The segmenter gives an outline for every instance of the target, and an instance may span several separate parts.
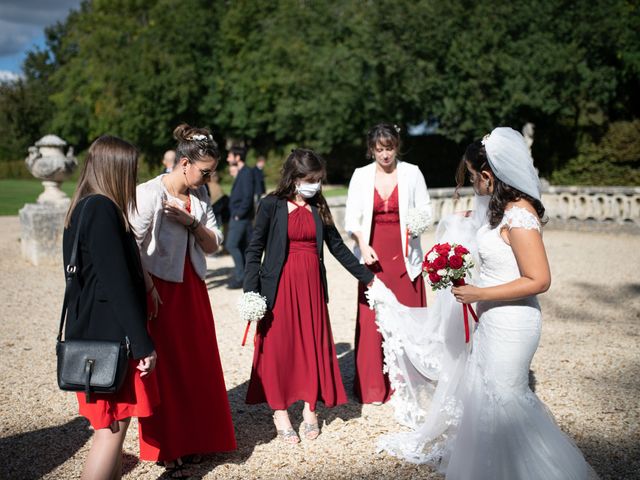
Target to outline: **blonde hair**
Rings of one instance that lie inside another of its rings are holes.
[[[136,183],[139,151],[133,145],[115,136],[103,135],[96,139],[91,145],[82,168],[78,184],[65,219],[65,228],[69,227],[72,214],[79,201],[90,194],[101,194],[112,200],[118,207],[122,215],[125,228],[128,232],[130,228],[128,212],[137,210],[136,197]]]

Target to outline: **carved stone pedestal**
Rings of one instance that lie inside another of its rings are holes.
[[[64,226],[64,219],[69,206],[69,200],[59,203],[26,204],[19,212],[22,233],[21,244],[22,256],[35,265],[52,264],[62,263],[62,237]]]

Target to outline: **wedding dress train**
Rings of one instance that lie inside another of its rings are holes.
[[[541,329],[541,311],[535,296],[516,301],[479,302],[477,308],[480,321],[470,343],[465,343],[461,308],[449,290],[438,292],[434,307],[417,309],[402,306],[381,282],[375,281],[368,294],[384,339],[385,362],[395,393],[391,400],[398,421],[412,430],[382,436],[378,441],[378,448],[407,461],[434,465],[450,479],[515,480],[519,479],[560,480],[598,478],[577,447],[560,429],[545,406],[530,389],[528,384],[530,363],[538,345]],[[514,254],[499,234],[501,227],[541,230],[537,218],[526,210],[516,207],[506,212],[502,224],[493,230],[483,222],[485,206],[481,204],[473,218],[453,216],[442,222],[437,233],[438,243],[447,241],[463,244],[480,259],[479,286],[500,285],[520,277]]]

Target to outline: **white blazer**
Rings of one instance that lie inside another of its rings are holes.
[[[197,275],[204,280],[206,273],[206,261],[204,252],[185,226],[166,217],[163,212],[163,199],[173,200],[184,207],[184,202],[171,195],[161,180],[164,174],[137,186],[137,212],[131,212],[130,219],[140,251],[142,264],[148,272],[164,280],[172,282],[182,282],[187,248],[191,262]],[[218,244],[222,244],[223,236],[217,225],[206,188],[202,186],[195,191],[190,191],[191,212],[201,223],[214,232],[218,240]]]
[[[376,164],[373,162],[368,165],[356,169],[353,174],[349,185],[345,216],[345,229],[350,235],[354,232],[361,232],[363,241],[369,244],[372,225]],[[407,252],[407,228],[406,224],[408,211],[415,208],[428,211],[429,215],[433,219],[431,202],[424,177],[417,166],[406,162],[398,161],[397,168],[399,211],[400,226],[398,232],[401,238],[403,255]],[[406,271],[413,281],[421,272],[423,257],[420,241],[420,237],[409,238],[408,255],[404,256]],[[354,254],[363,262],[360,250],[356,244]]]

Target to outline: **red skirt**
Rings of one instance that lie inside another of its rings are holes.
[[[196,275],[188,255],[185,260],[183,283],[173,283],[154,277],[154,283],[162,301],[157,318],[151,320],[149,329],[158,357],[155,373],[157,378],[161,401],[153,416],[139,420],[140,459],[155,461],[170,461],[188,454],[200,454],[231,451],[237,448],[229,404],[219,355],[211,306],[205,282]]]
[[[87,418],[95,430],[107,428],[115,421],[123,420],[132,417],[147,417],[152,415],[154,407],[159,404],[159,397],[155,373],[153,372],[144,377],[140,377],[141,372],[137,370],[138,360],[130,360],[126,379],[120,390],[114,394],[91,394],[91,402],[87,403],[83,392],[76,392],[79,406],[79,414]]]

